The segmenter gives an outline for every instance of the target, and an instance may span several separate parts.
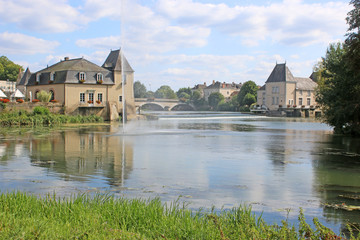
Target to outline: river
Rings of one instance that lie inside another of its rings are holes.
[[[324,203],[335,204],[360,205],[360,201],[346,197],[360,197],[360,139],[334,135],[328,125],[307,119],[291,118],[273,118],[235,113],[193,112],[156,112],[160,119],[153,121],[134,121],[127,123],[124,131],[121,124],[73,127],[28,129],[0,129],[0,190],[4,192],[18,190],[40,195],[55,193],[59,196],[68,196],[79,193],[109,193],[119,197],[136,198],[151,198],[158,197],[164,202],[171,202],[177,200],[184,202],[192,209],[205,208],[227,209],[244,204],[249,204],[257,215],[261,214],[268,223],[279,223],[286,219],[295,224],[301,207],[310,223],[313,217],[318,217],[323,224],[338,233],[348,222],[360,224],[360,211],[347,211],[325,207]]]

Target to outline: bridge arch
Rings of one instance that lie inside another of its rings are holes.
[[[162,105],[152,102],[148,102],[150,103],[145,103],[140,105],[139,107],[143,110],[147,109],[146,110],[160,111],[164,111],[165,109]]]
[[[176,105],[171,108],[170,107],[170,111],[194,111],[196,110],[194,106],[190,104],[186,103],[180,103]]]

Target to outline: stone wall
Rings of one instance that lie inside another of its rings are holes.
[[[5,111],[24,110],[30,112],[32,112],[34,107],[39,106],[49,107],[50,112],[55,113],[59,113],[63,114],[64,113],[64,109],[63,104],[59,103],[45,103],[39,102],[35,103],[31,102],[25,102],[21,103],[14,102],[10,102],[5,104],[5,107],[6,105]],[[1,111],[2,111],[1,107],[0,110]]]

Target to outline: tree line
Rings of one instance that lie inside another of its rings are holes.
[[[346,35],[347,37],[344,42],[330,44],[323,59],[314,67],[314,73],[318,83],[318,87],[316,95],[316,100],[321,107],[324,114],[324,121],[334,127],[335,133],[355,135],[360,137],[360,38],[359,34],[360,22],[360,0],[353,0],[349,2],[354,7],[347,15],[346,21],[349,26]]]
[[[135,81],[134,86],[134,94],[135,98],[157,98],[174,99],[178,99],[185,103],[190,103],[194,105],[198,110],[206,110],[229,111],[249,111],[249,107],[256,102],[257,92],[258,88],[255,82],[251,81],[245,82],[242,86],[239,93],[230,99],[226,99],[220,92],[211,93],[206,101],[199,90],[193,90],[189,87],[185,87],[181,88],[177,91],[172,90],[170,86],[164,85],[159,88],[154,92],[150,91],[147,91],[145,85],[138,81]]]

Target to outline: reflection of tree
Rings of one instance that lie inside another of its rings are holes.
[[[63,177],[69,180],[84,181],[92,180],[94,176],[102,175],[111,184],[122,184],[123,179],[127,178],[129,173],[132,169],[133,155],[132,145],[124,140],[121,136],[113,136],[107,137],[104,133],[105,128],[98,132],[91,130],[80,129],[75,131],[69,131],[55,132],[43,139],[33,139],[30,143],[30,154],[31,162],[35,165],[48,168],[55,172],[64,174]]]
[[[327,139],[323,139],[323,143],[317,153],[314,157],[313,166],[317,185],[316,189],[323,203],[333,204],[360,205],[360,200],[352,199],[353,196],[360,196],[360,139],[349,138],[340,136],[327,135]],[[330,219],[341,219],[341,223],[351,222],[360,223],[359,215],[359,211],[348,211],[326,207],[324,207],[324,216]],[[345,224],[343,224],[343,228],[345,231]]]

